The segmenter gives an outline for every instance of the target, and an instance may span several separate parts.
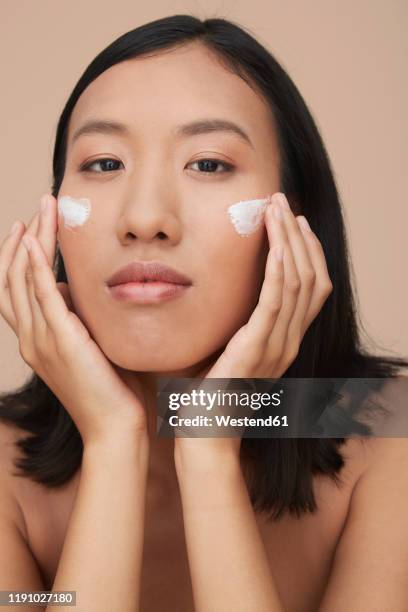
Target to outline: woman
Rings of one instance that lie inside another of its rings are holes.
[[[214,612],[232,610],[292,612],[406,608],[407,546],[396,546],[405,539],[407,502],[399,493],[408,483],[407,470],[395,471],[395,461],[408,463],[406,440],[299,439],[179,438],[174,440],[155,437],[157,377],[396,377],[406,360],[369,355],[361,347],[350,282],[345,234],[339,198],[324,145],[302,97],[282,67],[247,31],[226,20],[177,15],[146,24],[121,36],[95,58],[77,83],[61,115],[56,135],[52,195],[43,197],[44,209],[4,240],[0,253],[1,312],[18,337],[21,355],[35,373],[20,391],[2,396],[2,469],[1,590],[75,590],[78,610],[163,610]],[[113,283],[118,269],[132,262],[134,272],[156,274],[152,261],[175,268],[186,284],[173,297],[160,297],[151,285],[130,296]],[[231,223],[230,205],[255,200],[265,202],[263,223],[244,235]],[[384,579],[382,565],[372,562],[380,549],[393,572]],[[56,251],[56,279],[52,271]]]

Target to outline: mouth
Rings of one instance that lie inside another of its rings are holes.
[[[172,283],[148,282],[144,283],[140,282],[133,282],[113,286],[109,289],[113,297],[120,300],[144,304],[151,303],[155,303],[182,295],[187,290],[189,286],[183,285],[179,285]]]
[[[152,303],[156,303],[183,295],[192,284],[192,281],[184,274],[160,262],[139,262],[135,261],[120,269],[112,275],[106,283],[110,293],[115,299],[143,304]]]

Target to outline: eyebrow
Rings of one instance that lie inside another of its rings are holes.
[[[176,126],[175,133],[177,137],[187,137],[216,132],[225,132],[234,134],[251,147],[254,148],[253,144],[245,130],[235,123],[229,120],[213,118],[214,119],[203,119]],[[92,119],[86,122],[74,132],[72,139],[72,145],[81,135],[94,133],[111,134],[122,136],[130,136],[131,132],[128,126],[119,122],[110,120]]]

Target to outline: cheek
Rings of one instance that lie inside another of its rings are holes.
[[[208,266],[210,278],[208,280],[208,290],[212,303],[211,312],[219,314],[225,319],[234,321],[234,325],[246,322],[257,302],[264,278],[266,260],[268,251],[266,230],[260,230],[249,237],[244,238],[233,235],[222,243],[218,243],[217,248],[210,251]]]
[[[92,280],[95,276],[95,264],[94,259],[91,254],[98,249],[97,242],[78,230],[69,230],[60,226],[57,237],[61,254],[63,261],[72,300],[77,314],[82,313],[86,306],[86,302],[92,303],[95,284]]]

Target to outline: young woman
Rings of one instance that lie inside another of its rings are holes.
[[[404,359],[371,355],[363,350],[356,319],[341,206],[326,151],[311,115],[293,82],[272,56],[246,30],[224,19],[200,20],[188,15],[176,15],[141,26],[121,36],[94,59],[74,88],[59,121],[54,152],[52,189],[27,227],[19,221],[0,249],[1,313],[18,337],[21,355],[35,373],[17,392],[2,395],[0,590],[75,590],[77,611],[178,611],[334,612],[389,609],[398,612],[408,608],[408,494],[408,444],[404,438],[338,439],[159,438],[155,435],[157,376],[234,378],[327,377],[388,377],[398,382],[398,372],[408,364]],[[185,284],[172,294],[159,294],[151,283],[122,289],[115,272],[130,263],[138,273],[169,274],[156,264],[172,267]],[[251,200],[265,200],[263,223],[244,236],[230,220],[229,206]]]

